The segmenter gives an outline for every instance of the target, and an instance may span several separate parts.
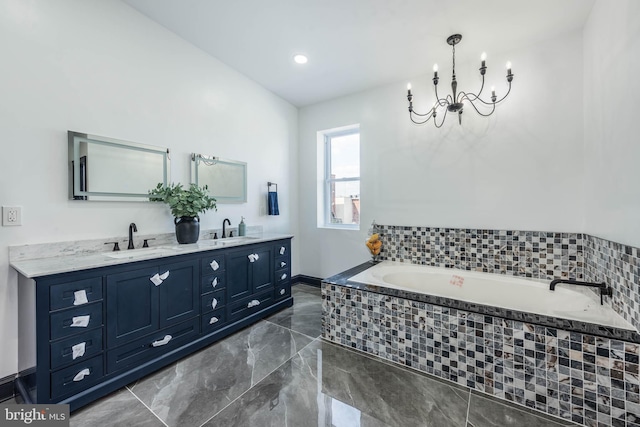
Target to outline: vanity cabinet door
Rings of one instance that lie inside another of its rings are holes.
[[[268,245],[259,248],[253,251],[259,256],[256,261],[252,263],[251,280],[252,293],[258,292],[273,287],[274,283],[273,264],[273,253],[272,248]]]
[[[151,280],[158,272],[157,267],[152,267],[108,275],[107,279],[107,341],[109,347],[113,347],[148,334],[158,329],[159,325],[159,306],[158,301],[159,289]]]
[[[229,253],[226,258],[227,266],[226,276],[227,278],[227,294],[229,301],[236,301],[248,296],[251,294],[251,286],[249,281],[250,267],[250,261],[248,257],[253,251],[242,250]]]
[[[168,277],[158,286],[160,303],[159,310],[161,328],[172,325],[196,316],[199,314],[200,291],[198,270],[199,266],[198,260],[180,262],[161,266],[158,271],[161,277],[168,272]]]
[[[199,267],[198,260],[193,260],[107,275],[107,340],[110,348],[140,337],[164,327],[182,322],[199,314]]]
[[[273,251],[270,245],[265,244],[261,245],[255,245],[231,252],[226,256],[227,268],[226,272],[229,301],[237,301],[256,293],[273,287],[274,282],[273,271]]]

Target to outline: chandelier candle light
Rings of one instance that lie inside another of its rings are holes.
[[[458,113],[458,117],[460,125],[464,106],[463,101],[467,101],[468,105],[471,105],[479,115],[487,117],[494,113],[496,104],[504,100],[510,93],[513,76],[510,62],[506,63],[507,71],[508,92],[498,100],[495,91],[495,87],[490,88],[492,90],[490,101],[483,100],[480,96],[484,88],[485,81],[486,65],[486,53],[482,53],[481,58],[481,66],[479,69],[482,79],[480,90],[476,93],[457,91],[457,83],[455,71],[455,45],[461,41],[462,37],[460,34],[454,34],[447,38],[447,43],[452,46],[453,54],[453,68],[451,85],[452,91],[452,95],[448,95],[444,98],[439,98],[437,87],[439,80],[437,63],[433,68],[434,74],[433,81],[435,93],[437,99],[430,111],[425,114],[421,114],[414,111],[412,102],[413,98],[411,91],[411,83],[407,85],[408,92],[407,97],[409,103],[408,107],[410,118],[415,124],[424,124],[433,118],[434,125],[439,128],[443,125],[447,112]],[[440,123],[437,123],[436,118],[439,110],[444,109],[444,114]],[[485,113],[481,112],[477,107],[480,105],[491,107],[489,111]]]

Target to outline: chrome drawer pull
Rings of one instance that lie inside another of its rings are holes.
[[[281,262],[280,265],[281,268],[286,266],[287,265],[286,262]]]
[[[219,269],[219,265],[216,260],[213,260],[210,264],[211,268],[215,271]]]
[[[253,254],[255,260],[258,260],[259,259],[259,255],[257,254]]]
[[[83,380],[85,376],[89,375],[90,373],[90,371],[87,367],[76,374],[73,379],[74,382],[78,382]]]
[[[218,284],[218,279],[219,278],[215,277],[211,284],[212,284],[212,287],[215,288]]]
[[[215,309],[218,303],[218,300],[215,298],[214,297],[211,304],[213,310],[214,309]]]
[[[170,275],[170,271],[167,271],[161,275],[157,274],[157,273],[153,276],[150,279],[155,286],[158,286],[163,283],[163,281],[167,279]]]
[[[82,316],[77,316],[72,318],[72,323],[69,327],[87,327],[90,321],[90,315],[86,315]]]
[[[211,318],[209,324],[214,324],[218,322],[219,320],[218,318],[214,316],[214,317]]]
[[[163,346],[164,345],[168,344],[172,337],[171,335],[165,335],[165,337],[161,340],[156,341],[152,342],[152,346],[155,347]]]
[[[284,255],[285,253],[286,248],[285,247],[281,247],[279,253],[281,254],[279,255]]]
[[[160,277],[159,274],[156,273],[156,274],[151,277],[150,276],[150,280],[155,286],[159,286],[162,282],[163,281]]]
[[[258,300],[252,300],[247,304],[247,308],[251,308],[260,304],[260,301]]]
[[[88,299],[87,297],[86,290],[80,290],[74,292],[74,300],[73,305],[76,306],[88,303]]]
[[[287,274],[285,273],[283,273],[281,277],[281,280],[283,280],[287,278]]]
[[[284,295],[286,291],[284,290],[286,289],[281,289],[280,291],[280,295]]]
[[[82,357],[85,353],[86,346],[86,342],[82,342],[71,347],[72,351],[72,360],[74,360],[79,357]]]
[[[249,253],[248,258],[251,263],[255,262],[255,258],[254,254],[250,254]]]

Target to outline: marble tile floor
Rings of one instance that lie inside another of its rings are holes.
[[[72,414],[70,426],[169,426],[173,427],[280,426],[374,427],[391,426],[458,426],[463,427],[522,426],[558,427],[575,424],[546,416],[538,416],[519,406],[507,405],[459,386],[320,340],[320,289],[301,284],[293,286],[294,306],[282,311],[138,381]]]

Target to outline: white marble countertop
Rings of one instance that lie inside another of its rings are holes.
[[[290,234],[263,233],[245,236],[213,240],[200,240],[194,244],[175,244],[154,246],[147,248],[128,250],[123,250],[116,252],[105,252],[78,254],[48,257],[44,258],[10,260],[10,265],[21,274],[28,278],[32,278],[56,274],[130,263],[140,261],[227,248],[283,239],[292,238]]]

